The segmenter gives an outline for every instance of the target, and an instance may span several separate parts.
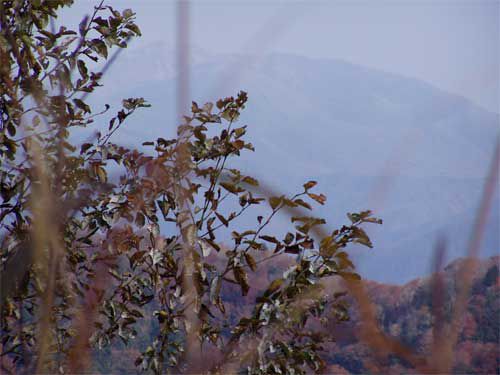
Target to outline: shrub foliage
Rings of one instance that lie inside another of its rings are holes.
[[[320,323],[348,318],[342,296],[325,290],[321,281],[330,277],[359,279],[345,249],[352,242],[372,247],[361,225],[381,222],[368,211],[348,215],[350,223],[318,239],[313,228],[324,225],[326,220],[308,214],[314,204],[325,204],[326,197],[314,192],[315,181],[306,182],[295,195],[269,195],[254,178],[231,166],[231,160],[254,148],[245,138],[247,127],[238,125],[238,117],[248,101],[245,92],[202,105],[192,102],[191,112],[183,118],[176,138],[145,141],[140,150],[113,143],[113,136],[137,109],[149,106],[143,98],[127,98],[115,115],[110,114],[110,105],[94,109],[85,100],[99,87],[104,70],[98,71],[100,61],[112,62],[111,52],[127,47],[130,39],[141,35],[132,10],[119,11],[102,3],[74,31],[62,26],[56,31],[53,21],[62,7],[71,5],[71,0],[1,1],[0,6],[0,194],[0,248],[2,280],[0,353],[3,371],[14,372],[18,369],[55,373],[73,373],[88,368],[99,353],[119,341],[138,350],[136,368],[157,373],[174,372],[247,370],[251,373],[273,373],[318,371],[322,368],[321,343],[329,339]],[[248,277],[264,262],[277,256],[293,258],[293,266],[282,270],[252,301],[250,312],[233,320],[227,318],[223,290],[226,285],[236,284],[244,297],[252,287]],[[282,238],[271,231],[270,224],[279,211],[292,212],[290,231]],[[240,215],[252,216],[252,206],[267,205],[267,213],[255,217],[254,225],[244,228],[234,225]],[[139,327],[146,322],[153,322],[157,328],[144,345],[135,346]],[[87,137],[71,137],[75,129],[88,129]],[[211,362],[201,361],[203,351],[212,353]]]

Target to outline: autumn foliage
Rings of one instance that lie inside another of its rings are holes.
[[[0,1],[0,221],[1,319],[0,366],[5,373],[61,373],[146,371],[156,373],[308,373],[344,371],[343,366],[332,367],[332,350],[347,350],[335,345],[335,327],[345,325],[351,315],[349,300],[356,306],[360,340],[379,357],[396,356],[422,373],[451,367],[447,354],[429,361],[380,327],[377,314],[348,254],[351,244],[373,247],[364,226],[383,223],[368,210],[347,215],[345,225],[329,229],[325,220],[313,214],[315,205],[324,205],[327,197],[316,191],[316,181],[307,181],[289,196],[274,191],[249,173],[235,168],[234,160],[243,153],[255,151],[247,132],[251,135],[252,124],[241,124],[239,118],[249,99],[245,91],[204,104],[194,102],[177,125],[177,137],[140,140],[141,148],[126,147],[114,141],[123,126],[145,126],[133,123],[134,113],[150,106],[144,98],[126,98],[113,114],[114,103],[102,103],[100,108],[91,108],[88,100],[121,50],[141,34],[132,9],[118,10],[101,2],[79,25],[77,30],[53,26],[61,7],[72,5],[72,0]],[[276,234],[272,225],[278,215],[289,216],[288,233]],[[245,226],[237,220],[245,216]],[[452,340],[443,348],[454,347]]]
[[[248,99],[245,92],[202,105],[192,102],[191,112],[182,119],[176,139],[145,140],[140,151],[113,143],[113,136],[136,110],[149,105],[143,98],[127,98],[116,115],[107,118],[111,105],[95,110],[87,104],[86,97],[99,87],[103,72],[93,72],[94,62],[108,59],[112,48],[125,48],[129,40],[141,34],[131,10],[118,11],[101,3],[90,16],[83,19],[77,31],[49,27],[60,6],[70,5],[71,1],[2,2],[0,9],[2,139],[0,146],[2,180],[1,184],[2,334],[1,353],[3,371],[21,371],[74,373],[86,370],[99,353],[120,341],[136,354],[135,365],[138,369],[165,372],[233,371],[248,367],[253,373],[318,371],[325,366],[320,354],[322,334],[302,330],[309,320],[337,308],[337,297],[327,298],[320,281],[335,276],[355,280],[359,279],[345,250],[352,241],[372,247],[362,225],[381,222],[368,211],[349,215],[350,223],[319,238],[311,233],[326,220],[308,215],[313,203],[324,204],[326,197],[313,191],[316,183],[309,180],[292,196],[266,194],[256,179],[230,166],[232,159],[254,148],[246,139],[247,126],[236,125]],[[289,267],[279,270],[257,296],[250,280],[261,264],[279,256],[293,261]],[[227,285],[235,286],[249,304],[239,315],[228,320],[225,304]],[[267,230],[276,213],[293,209],[290,232],[282,239]],[[234,226],[234,219],[249,214],[255,205],[268,205],[267,213],[255,216],[255,223],[246,229]],[[135,346],[140,324],[154,324],[155,331]],[[76,145],[69,141],[75,128],[89,129],[86,141]],[[203,360],[206,352],[218,353],[209,364]],[[230,244],[222,246],[220,238],[230,239]]]

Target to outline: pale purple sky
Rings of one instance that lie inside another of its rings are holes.
[[[331,58],[342,59],[353,63],[423,80],[449,92],[463,96],[491,111],[500,112],[499,96],[500,76],[499,70],[500,40],[500,2],[495,0],[446,1],[442,0],[375,1],[371,0],[328,1],[258,1],[219,1],[201,0],[190,2],[192,44],[213,53],[263,53],[282,52],[317,58]],[[137,22],[143,32],[143,38],[130,47],[139,49],[142,45],[159,40],[174,46],[176,25],[176,2],[165,0],[111,0],[107,2],[118,8],[132,8],[137,14]],[[80,0],[68,11],[63,14],[63,22],[74,22],[77,17],[90,12],[96,0]]]

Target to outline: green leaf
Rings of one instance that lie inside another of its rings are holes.
[[[141,260],[144,255],[147,252],[145,251],[139,251],[135,253],[129,258],[130,267],[133,268],[134,268],[136,263]]]
[[[276,237],[265,235],[260,236],[258,237],[262,239],[265,241],[277,244],[281,243],[275,238]]]
[[[264,293],[264,296],[269,296],[278,290],[283,285],[284,281],[284,279],[283,279],[279,278],[281,279],[276,279],[272,281],[272,282]]]
[[[325,258],[331,258],[335,253],[338,250],[339,246],[336,242],[331,242],[321,247],[320,248],[320,255]]]
[[[246,132],[246,127],[242,127],[234,129],[235,138],[237,139],[243,136]]]
[[[210,239],[204,239],[204,241],[205,241],[212,246],[212,248],[216,250],[218,253],[221,249],[220,247],[217,243]]]
[[[383,220],[378,218],[368,217],[370,218],[366,218],[362,220],[365,222],[366,222],[378,224],[383,224]]]
[[[242,180],[243,182],[253,186],[259,186],[259,181],[249,176],[245,176]]]
[[[254,258],[247,252],[243,254],[244,255],[246,262],[252,271],[255,272],[257,269],[257,264]]]
[[[13,122],[8,122],[7,126],[7,130],[10,136],[13,137],[15,136],[16,132],[16,127],[11,123]]]
[[[145,216],[140,212],[139,211],[136,215],[135,223],[140,227],[142,228],[145,224]]]
[[[91,110],[89,106],[81,100],[76,98],[72,100],[78,108],[82,110],[86,113],[91,113]]]
[[[292,243],[291,242],[294,240],[294,236],[291,232],[287,233],[283,241],[284,243],[288,245]]]
[[[84,61],[82,60],[78,60],[77,63],[78,70],[82,78],[85,79],[88,77],[88,70]]]
[[[317,202],[323,206],[326,201],[326,196],[325,196],[322,194],[316,195],[318,194],[308,193],[308,195],[309,197]]]
[[[285,247],[285,248],[284,252],[286,253],[295,254],[299,254],[300,252],[300,247],[296,244],[294,245]]]
[[[241,140],[236,140],[232,142],[231,141],[231,145],[237,150],[241,150],[245,145],[245,142]]]
[[[355,242],[359,243],[365,246],[372,248],[373,246],[371,242],[371,241],[366,233],[363,229],[358,227],[355,227],[351,230],[353,231],[353,235],[355,238]]]
[[[228,191],[234,194],[237,194],[241,192],[245,191],[245,190],[233,184],[226,182],[220,182],[220,186],[221,186]]]
[[[136,24],[132,23],[133,24],[128,24],[124,27],[134,32],[137,36],[141,36],[142,34],[140,29]]]
[[[282,202],[283,197],[270,197],[269,199],[269,203],[272,209],[275,210]]]
[[[157,201],[158,207],[159,207],[164,219],[166,220],[171,207],[169,203],[163,200],[159,200]]]
[[[233,268],[233,272],[235,279],[240,286],[241,287],[242,295],[245,296],[247,295],[250,287],[248,283],[248,280],[246,272],[241,267],[237,266]]]
[[[135,15],[135,14],[132,10],[132,9],[127,8],[122,11],[122,16],[125,18],[129,18]]]
[[[312,249],[314,247],[314,243],[313,239],[308,239],[310,240],[305,240],[299,243],[299,245],[303,247],[305,249]]]
[[[252,240],[246,240],[242,242],[250,246],[250,248],[257,250],[262,250],[262,244]]]
[[[310,210],[312,210],[312,208],[310,204],[306,202],[299,198],[295,199],[294,201],[297,205],[301,206]]]
[[[216,212],[215,213],[216,217],[221,221],[224,226],[228,227],[229,222],[222,215]]]
[[[90,48],[94,50],[96,52],[101,56],[107,59],[108,55],[108,52],[106,44],[101,40],[99,39],[92,39],[89,44],[90,44]]]
[[[99,165],[96,169],[96,173],[100,181],[100,182],[105,183],[107,180],[107,174],[105,170],[105,169],[100,166]]]
[[[317,183],[316,181],[309,181],[303,185],[304,189],[307,191],[318,184]]]
[[[361,218],[359,214],[353,213],[348,213],[346,214],[349,220],[353,223],[357,222],[357,221],[361,220]]]
[[[202,108],[203,111],[208,114],[211,114],[211,112],[213,108],[213,103],[207,102],[209,103],[205,103]]]
[[[236,122],[239,116],[239,114],[237,110],[231,109],[226,109],[221,115],[221,117],[227,121],[232,122]]]

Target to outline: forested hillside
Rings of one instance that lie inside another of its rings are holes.
[[[433,348],[433,328],[436,327],[435,309],[443,309],[444,320],[448,322],[456,298],[457,272],[464,260],[458,259],[446,267],[440,275],[444,286],[443,291],[444,299],[433,306],[433,287],[435,279],[431,277],[416,279],[402,286],[366,281],[365,286],[376,309],[378,322],[383,330],[426,359]],[[475,272],[471,296],[468,300],[467,311],[455,350],[454,373],[479,374],[494,374],[500,371],[499,341],[500,325],[500,290],[499,267],[500,257],[496,256],[480,262]],[[347,297],[342,303],[345,307],[345,316],[331,315],[327,333],[336,341],[325,345],[323,350],[326,361],[325,373],[330,374],[365,373],[388,373],[401,374],[416,370],[395,355],[380,357],[358,338],[360,322],[357,306]],[[251,307],[269,282],[279,276],[279,270],[293,263],[285,258],[278,258],[266,267],[262,267],[249,279],[252,286],[248,295],[242,298],[238,285],[226,287],[223,293],[228,302],[226,306],[226,315],[229,325],[242,317],[251,313]],[[95,370],[102,373],[117,372],[124,374],[134,370],[133,362],[139,354],[139,350],[118,345],[98,355]],[[140,326],[136,345],[141,346],[141,337],[148,337],[157,331],[157,324],[153,319]],[[338,280],[331,280],[328,285],[331,295],[342,291],[342,283]],[[212,348],[205,353],[207,364],[212,363],[220,354]],[[313,322],[310,326],[315,328],[319,322]]]
[[[499,256],[481,262],[474,277],[472,292],[468,300],[466,313],[455,350],[454,373],[496,374],[500,372],[499,342],[500,324],[500,307]],[[369,294],[377,309],[377,316],[382,329],[424,356],[428,356],[432,349],[433,331],[435,324],[433,301],[434,278],[420,278],[401,286],[367,282]],[[374,368],[383,373],[406,373],[410,370],[405,363],[394,357],[381,362],[362,344],[357,341],[355,328],[360,323],[357,317],[355,308],[351,308],[352,320],[338,331],[338,342],[329,348],[329,362],[350,372],[359,373],[370,372]],[[457,271],[464,259],[459,259],[447,266],[442,274],[444,300],[435,308],[444,308],[444,319],[449,322],[451,310],[456,299],[456,285],[461,282],[457,278]]]

